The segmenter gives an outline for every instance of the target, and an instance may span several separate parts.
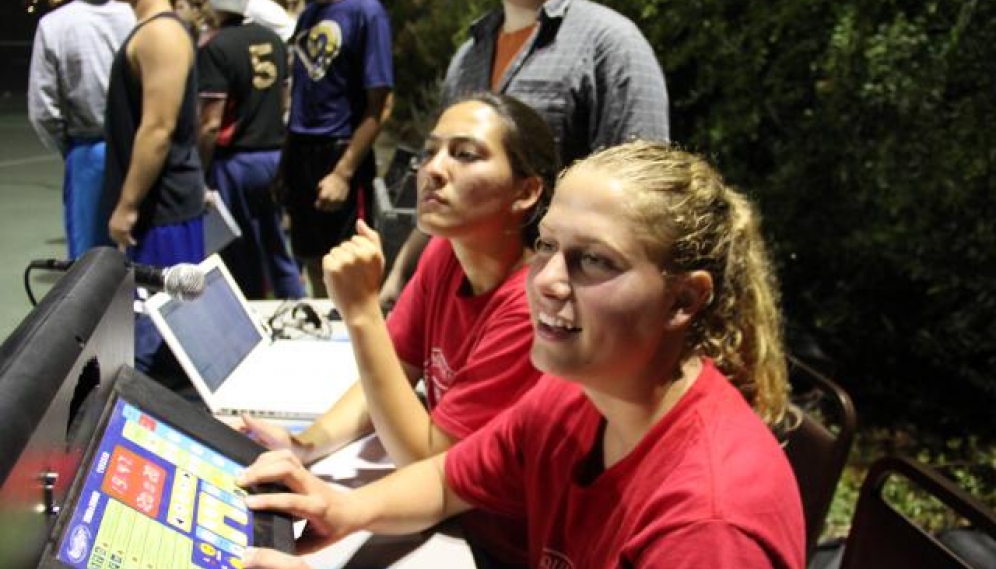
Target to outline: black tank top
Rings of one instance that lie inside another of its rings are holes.
[[[204,199],[204,178],[197,150],[196,77],[195,65],[191,64],[184,89],[182,102],[163,167],[140,206],[139,220],[134,233],[143,233],[148,227],[180,223],[202,215]],[[107,141],[103,198],[107,212],[112,211],[119,198],[132,156],[135,136],[142,117],[142,89],[141,78],[133,73],[128,63],[127,48],[137,32],[145,25],[157,18],[164,17],[174,18],[181,27],[183,23],[171,12],[165,12],[152,17],[135,27],[123,43],[115,56],[110,74],[105,119],[105,132]]]

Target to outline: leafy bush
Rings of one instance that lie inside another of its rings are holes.
[[[740,2],[668,0],[609,2],[638,20],[655,47],[668,75],[675,140],[714,157],[728,178],[758,199],[782,275],[785,307],[793,329],[813,333],[841,366],[836,372],[856,398],[864,420],[879,424],[907,418],[953,430],[968,424],[991,435],[996,383],[990,379],[996,367],[996,227],[992,220],[996,146],[990,126],[996,119],[996,77],[987,68],[996,55],[996,3],[973,0],[950,2]]]
[[[848,532],[861,485],[872,462],[885,454],[904,454],[937,468],[964,489],[992,508],[996,508],[996,444],[985,442],[974,436],[945,438],[933,435],[911,425],[890,429],[868,429],[858,434],[846,468],[838,485],[823,533],[824,539],[845,537]],[[903,482],[898,481],[885,485],[886,500],[899,510],[914,519],[926,530],[933,532],[960,525],[960,518],[929,495]]]
[[[393,2],[386,5],[393,23],[396,93],[397,98],[392,122],[394,134],[406,143],[421,147],[422,138],[431,126],[438,111],[441,83],[450,60],[456,49],[467,37],[467,30],[471,22],[494,7],[495,3],[483,0],[469,0],[458,2],[442,2],[430,0],[416,0],[409,2]]]

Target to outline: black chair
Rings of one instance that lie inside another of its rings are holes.
[[[857,423],[856,411],[850,398],[844,390],[831,380],[802,361],[789,356],[789,377],[792,388],[792,409],[797,415],[798,423],[785,434],[784,447],[798,482],[805,516],[807,561],[811,557],[820,535],[836,489],[852,445]]]
[[[853,518],[853,523],[845,544],[841,569],[898,569],[917,568],[940,569],[976,569],[996,566],[993,550],[996,545],[996,513],[970,494],[929,466],[906,457],[885,457],[873,463],[862,486]],[[884,485],[892,478],[901,478],[935,498],[967,521],[970,527],[952,530],[936,535],[927,532],[888,503],[883,496]]]
[[[414,149],[399,144],[395,150],[383,178],[375,178],[374,183],[374,217],[381,239],[386,261],[390,267],[404,242],[416,224],[416,203],[417,199],[416,180],[416,173],[418,161],[418,152]]]
[[[417,197],[416,184],[416,174],[418,165],[419,153],[415,149],[399,144],[395,149],[390,162],[383,177],[375,179],[375,204],[378,216],[391,220],[398,218],[414,218]]]

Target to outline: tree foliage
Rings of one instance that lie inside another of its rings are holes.
[[[991,125],[996,124],[996,75],[990,71],[996,52],[996,3],[979,0],[851,0],[831,1],[616,0],[603,2],[634,19],[654,46],[668,79],[674,140],[711,157],[730,180],[758,200],[779,266],[790,329],[810,332],[838,364],[837,375],[855,396],[865,419],[930,421],[939,426],[990,425],[996,395],[996,245],[993,186],[996,149]],[[398,35],[397,59],[402,120],[427,107],[423,93],[443,72],[469,21],[498,2],[435,2],[424,0],[391,6]]]
[[[421,138],[430,126],[438,109],[441,84],[449,61],[456,49],[467,37],[468,25],[497,3],[484,0],[467,0],[459,2],[441,2],[437,0],[414,0],[409,2],[386,3],[391,17],[394,36],[395,74],[397,99],[392,122],[398,135],[409,144],[421,145]]]

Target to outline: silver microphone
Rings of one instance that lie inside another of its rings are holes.
[[[169,295],[180,300],[187,301],[196,299],[203,293],[205,286],[205,277],[203,273],[195,264],[182,263],[163,269],[139,265],[134,265],[136,283],[160,288]]]
[[[161,290],[170,296],[185,301],[194,300],[203,293],[205,286],[205,277],[202,271],[195,265],[187,263],[182,263],[169,267],[163,268],[133,263],[128,263],[134,270],[135,285]],[[29,266],[33,268],[61,271],[67,271],[73,264],[73,260],[49,259],[38,259],[30,262]]]

